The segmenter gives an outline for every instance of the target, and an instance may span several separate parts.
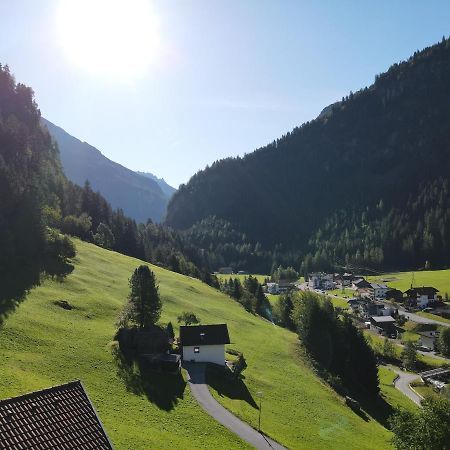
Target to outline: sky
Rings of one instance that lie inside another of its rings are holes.
[[[433,44],[450,34],[450,1],[392,0],[363,1],[333,0],[108,0],[0,0],[0,63],[9,65],[17,80],[32,87],[43,116],[76,137],[93,145],[109,158],[133,170],[150,171],[176,187],[215,160],[248,153],[276,139],[300,124],[317,116],[324,107],[348,94],[373,83],[375,75],[388,69],[391,64],[408,58],[414,51]]]

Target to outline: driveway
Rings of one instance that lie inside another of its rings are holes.
[[[206,365],[198,363],[185,363],[184,366],[188,373],[188,383],[191,391],[194,396],[203,410],[224,426],[236,434],[242,439],[257,449],[266,450],[276,449],[277,450],[286,450],[284,447],[260,433],[244,422],[239,419],[222,406],[213,398],[208,389],[205,379],[205,373]]]
[[[418,374],[413,374],[399,370],[399,369],[393,366],[388,367],[395,372],[398,376],[393,385],[406,396],[419,406],[421,406],[422,397],[415,393],[410,387],[411,383],[419,378]]]

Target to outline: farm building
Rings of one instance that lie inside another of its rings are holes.
[[[228,329],[226,324],[214,324],[212,325],[184,326],[180,326],[180,342],[182,349],[183,361],[192,362],[204,362],[217,364],[225,366],[225,344],[230,344]]]
[[[391,316],[371,316],[370,319],[370,328],[375,331],[379,333],[388,335],[395,331],[395,319]]]
[[[113,448],[99,419],[80,381],[75,381],[66,384],[0,401],[0,449],[52,449],[107,450]]]

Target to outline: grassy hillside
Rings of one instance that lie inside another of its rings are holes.
[[[132,270],[141,262],[91,245],[76,241],[78,252],[74,271],[63,284],[50,280],[32,291],[0,331],[0,399],[79,378],[85,385],[113,442],[117,449],[180,448],[247,448],[236,437],[204,414],[196,404],[187,387],[163,391],[158,384],[151,395],[129,393],[111,354],[111,341],[114,334],[114,322],[128,291],[127,282]],[[257,424],[258,410],[252,405],[258,391],[264,391],[262,429],[288,447],[315,449],[330,448],[378,449],[389,447],[390,433],[373,419],[365,421],[344,405],[341,399],[322,383],[296,354],[297,340],[295,335],[245,311],[237,303],[197,280],[154,267],[158,279],[164,304],[162,322],[173,320],[182,310],[193,310],[205,323],[224,322],[228,324],[233,347],[245,353],[249,366],[245,374],[245,387],[239,392],[223,392],[217,382],[213,387],[216,397],[227,407],[253,425]],[[54,300],[68,300],[76,309],[69,311],[55,305]]]

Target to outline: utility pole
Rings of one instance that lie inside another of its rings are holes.
[[[259,414],[258,427],[258,431],[261,432],[261,419],[262,401],[263,393],[262,391],[258,391],[256,394],[259,398],[260,399],[259,406]]]

